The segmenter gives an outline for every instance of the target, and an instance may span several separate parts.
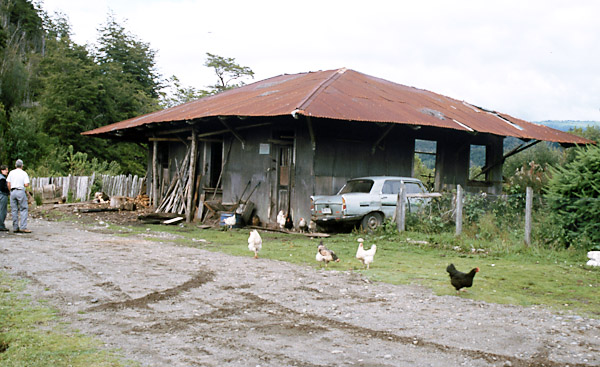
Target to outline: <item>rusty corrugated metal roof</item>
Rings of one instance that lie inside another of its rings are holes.
[[[342,120],[407,124],[495,134],[504,136],[572,144],[586,144],[592,141],[571,134],[492,111],[428,91],[395,83],[347,69],[339,69],[287,75],[281,75],[208,97],[88,131],[82,134],[106,136],[116,132],[150,124],[179,121],[188,121],[217,116],[279,116],[297,114],[315,117]]]

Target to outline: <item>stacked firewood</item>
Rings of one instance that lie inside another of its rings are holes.
[[[186,202],[187,194],[190,189],[189,178],[189,168],[190,150],[188,150],[183,162],[179,167],[176,158],[175,161],[175,165],[176,171],[173,177],[170,185],[155,212],[184,214],[186,210]]]
[[[140,194],[135,198],[135,202],[137,207],[149,207],[150,205],[150,199],[148,195],[144,194]]]

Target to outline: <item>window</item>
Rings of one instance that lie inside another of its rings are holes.
[[[469,180],[476,181],[485,181],[487,175],[481,174],[482,170],[486,165],[487,161],[486,152],[486,145],[470,145],[470,150],[469,173]]]
[[[402,181],[390,181],[385,182],[382,189],[382,194],[389,194],[396,195],[400,193],[400,189]],[[405,189],[407,194],[423,193],[421,186],[417,183],[411,182],[405,182]]]
[[[413,177],[420,179],[429,189],[433,188],[435,177],[435,170],[437,155],[437,141],[427,140],[415,139],[415,148],[413,173]]]
[[[341,189],[338,195],[354,192],[363,193],[368,193],[370,192],[374,182],[371,180],[353,180],[347,182],[345,186]]]

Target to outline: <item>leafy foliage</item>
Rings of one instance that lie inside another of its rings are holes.
[[[212,90],[212,94],[216,94],[225,90],[244,85],[243,80],[236,83],[233,82],[245,77],[254,77],[254,72],[249,67],[241,66],[236,63],[234,58],[228,58],[209,53],[207,53],[207,59],[204,65],[208,67],[213,68],[218,78],[218,83],[210,87]]]
[[[600,224],[598,220],[600,216],[600,146],[588,146],[583,148],[576,148],[575,159],[563,167],[559,167],[551,169],[552,175],[547,188],[549,204],[554,221],[561,230],[557,237],[566,245],[584,248],[591,248],[596,244],[600,243]]]

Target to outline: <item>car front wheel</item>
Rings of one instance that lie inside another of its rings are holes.
[[[382,224],[383,219],[381,214],[379,213],[374,212],[368,214],[362,219],[361,224],[362,229],[368,232],[372,232],[379,228]]]

